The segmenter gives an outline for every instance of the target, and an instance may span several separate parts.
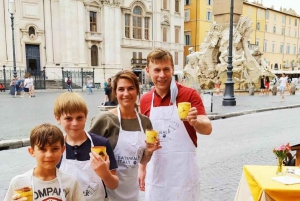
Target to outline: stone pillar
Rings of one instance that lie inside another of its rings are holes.
[[[86,59],[85,55],[86,57],[85,48],[86,50],[85,43],[85,37],[86,25],[85,27],[86,21],[85,19],[86,15],[86,11],[83,2],[78,1],[78,49],[79,47],[77,56],[79,64],[87,63]]]
[[[46,46],[46,65],[53,64],[53,52],[52,29],[51,19],[52,19],[51,13],[51,9],[50,0],[45,0],[44,3],[44,10],[45,28],[45,33],[46,42],[45,40]]]
[[[0,11],[2,11],[0,17],[0,43],[2,47],[0,50],[0,64],[1,66],[6,63],[6,58],[7,52],[6,45],[7,41],[5,37],[5,31],[7,27],[5,27],[5,23],[6,24],[4,16],[10,17],[7,11],[9,9],[5,8],[5,6],[4,1],[0,1]],[[5,2],[7,2],[6,0]],[[2,13],[3,12],[5,13]]]
[[[229,26],[230,16],[230,9],[231,1],[229,0],[214,0],[213,7],[214,21],[224,26]],[[235,25],[238,23],[239,19],[242,14],[243,8],[243,1],[241,0],[234,0],[233,22],[234,26]]]

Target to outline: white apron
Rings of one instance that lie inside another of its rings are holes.
[[[59,172],[59,171],[56,167],[56,177],[58,181],[60,189],[61,194],[60,195],[62,199],[62,201],[66,201],[65,194],[63,190],[62,184]],[[32,175],[30,179],[31,186],[33,194],[33,200],[35,200],[35,195],[34,180],[33,182],[34,178],[34,167],[32,170]]]
[[[139,115],[136,111],[137,118],[140,126],[140,131],[126,131],[122,129],[121,122],[121,118],[120,111],[119,107],[117,107],[119,123],[120,123],[120,129],[117,144],[114,150],[114,154],[118,165],[117,171],[119,178],[119,185],[117,189],[113,190],[107,189],[108,196],[110,201],[138,201],[139,197],[138,171],[138,165],[142,157],[143,153],[145,149],[145,136]]]
[[[153,107],[154,98],[154,94],[153,92],[150,113],[150,119],[154,129],[159,131],[159,137],[162,148],[154,152],[147,166],[145,201],[199,201],[200,197],[200,182],[199,171],[196,160],[196,148],[191,139],[183,123],[179,118],[177,110],[176,101],[173,99],[173,105],[167,106]]]
[[[91,166],[91,164],[90,160],[84,161],[82,161],[66,159],[66,150],[63,154],[62,161],[60,166],[60,170],[64,171],[69,174],[73,175],[78,181],[80,185],[84,195],[87,201],[104,201],[105,199],[105,191],[103,183],[100,177],[96,174]],[[90,139],[91,143],[91,147],[94,147],[93,142],[89,134],[87,132],[86,134],[89,139]]]

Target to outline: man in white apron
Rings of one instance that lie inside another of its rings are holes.
[[[147,115],[151,120],[154,129],[159,130],[159,137],[162,148],[154,153],[147,167],[147,171],[145,188],[146,192],[145,197],[145,201],[198,201],[200,198],[200,181],[199,172],[196,155],[197,139],[196,132],[206,135],[210,134],[212,130],[211,122],[206,115],[202,101],[199,95],[195,90],[176,83],[173,77],[174,72],[174,68],[172,56],[168,51],[158,48],[149,53],[147,60],[147,65],[146,70],[156,87],[146,94],[141,98],[140,105],[141,113]],[[187,121],[184,122],[180,120],[177,110],[177,104],[180,102],[191,102],[191,108],[188,114]],[[144,178],[139,178],[140,184],[142,190],[144,183],[142,182]],[[141,172],[145,171],[145,166],[141,166],[140,169]]]

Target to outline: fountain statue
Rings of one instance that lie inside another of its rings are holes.
[[[214,22],[211,25],[210,30],[206,35],[204,40],[200,47],[200,51],[195,52],[192,47],[189,50],[189,55],[187,56],[188,62],[184,69],[184,74],[186,78],[185,85],[194,86],[200,85],[201,89],[213,89],[218,76],[223,84],[227,79],[227,68],[229,40],[229,27],[222,26],[221,24]],[[233,27],[232,58],[234,88],[243,90],[248,89],[253,86],[256,88],[260,88],[260,77],[263,75],[268,76],[271,78],[275,76],[268,68],[268,64],[260,57],[264,54],[257,47],[253,50],[250,50],[248,42],[251,32],[253,31],[252,26],[252,20],[247,17],[241,16],[235,27]]]

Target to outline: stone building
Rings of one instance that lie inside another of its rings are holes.
[[[14,28],[16,60],[17,69],[26,70],[42,70],[45,66],[48,79],[56,79],[61,78],[61,70],[74,70],[95,71],[95,82],[102,82],[121,70],[132,70],[144,81],[142,69],[146,64],[146,57],[153,47],[160,47],[170,50],[174,57],[175,70],[181,70],[183,66],[184,0],[71,0],[5,0],[0,2],[0,66],[6,65],[6,68],[12,68],[13,64],[12,35],[10,13],[8,12],[9,2],[15,1]]]

